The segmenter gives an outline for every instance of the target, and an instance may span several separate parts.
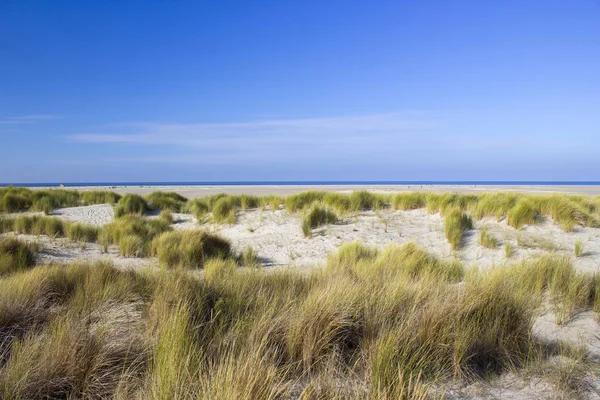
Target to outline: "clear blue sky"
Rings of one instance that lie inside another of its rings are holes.
[[[323,180],[600,180],[600,0],[428,1],[227,1],[50,1],[4,0],[0,2],[0,182]]]

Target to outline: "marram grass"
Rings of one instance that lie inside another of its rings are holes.
[[[331,255],[328,268],[305,271],[289,270],[237,269],[233,255],[206,260],[204,277],[181,269],[121,271],[107,263],[33,266],[0,276],[0,322],[5,339],[0,379],[0,397],[7,399],[50,398],[265,399],[326,398],[421,399],[442,397],[444,384],[453,378],[489,379],[508,371],[517,371],[554,354],[556,346],[537,341],[532,335],[532,325],[541,305],[548,301],[561,312],[561,323],[580,310],[600,308],[597,277],[576,273],[567,257],[547,257],[481,272],[474,270],[466,274],[460,264],[442,262],[412,244],[377,250],[355,243]],[[560,377],[544,376],[560,396],[565,387]],[[579,369],[586,362],[573,359]]]

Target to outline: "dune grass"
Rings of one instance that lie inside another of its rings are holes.
[[[93,191],[86,191],[81,193],[81,199],[84,205],[105,204],[114,204],[118,202],[121,197],[119,194],[109,191],[91,190]]]
[[[490,217],[499,221],[506,218],[510,226],[519,229],[542,221],[544,217],[552,218],[564,231],[573,231],[577,226],[600,227],[600,201],[596,198],[558,194],[548,195],[529,195],[514,193],[501,193],[467,194],[411,192],[392,195],[377,194],[366,191],[358,191],[348,194],[320,191],[309,191],[285,197],[276,196],[230,195],[223,193],[191,200],[173,192],[153,192],[144,198],[136,195],[121,196],[109,191],[92,191],[80,193],[65,189],[35,190],[19,187],[0,188],[0,212],[42,211],[49,215],[55,208],[104,203],[112,204],[118,202],[115,211],[117,217],[127,214],[142,214],[151,209],[169,210],[173,212],[190,212],[202,223],[211,211],[216,223],[231,223],[235,220],[234,211],[258,208],[276,210],[282,205],[289,212],[305,212],[316,204],[333,210],[339,215],[346,215],[358,212],[388,208],[403,210],[425,208],[431,213],[439,213],[443,216],[456,209],[469,213],[475,219]]]
[[[187,202],[184,210],[190,213],[197,219],[200,224],[205,220],[206,215],[210,212],[210,208],[207,201],[204,199],[192,199]]]
[[[221,223],[234,224],[236,219],[236,206],[235,199],[228,197],[224,197],[217,200],[212,208],[212,213],[213,219],[215,223]]]
[[[166,210],[174,212],[181,212],[185,208],[187,200],[184,196],[182,196],[177,193],[173,192],[168,192],[156,191],[145,196],[145,199],[147,203],[149,208],[154,209],[158,209],[164,211]]]
[[[240,258],[240,262],[243,266],[251,268],[256,268],[260,266],[260,264],[258,260],[258,255],[256,251],[250,246],[249,246],[241,253]]]
[[[537,342],[530,332],[538,309],[548,298],[563,314],[563,322],[579,310],[600,307],[596,294],[599,278],[576,273],[567,257],[547,257],[481,272],[474,270],[466,273],[460,264],[440,261],[413,244],[376,250],[357,243],[345,246],[330,256],[327,268],[308,271],[289,270],[237,269],[234,256],[205,259],[204,278],[180,269],[168,270],[122,271],[106,263],[39,266],[0,276],[0,320],[3,360],[0,370],[0,397],[10,399],[41,398],[230,398],[249,399],[308,398],[365,398],[424,399],[436,393],[433,388],[453,378],[490,379],[506,371],[516,371],[545,357],[554,357],[554,345]],[[161,234],[161,241],[183,232]],[[168,243],[181,243],[183,237],[170,238]],[[556,377],[556,390],[563,388]]]
[[[100,228],[91,225],[79,223],[71,223],[66,226],[66,234],[68,238],[72,241],[85,242],[96,242],[99,236]]]
[[[120,198],[114,210],[115,219],[125,215],[132,214],[142,215],[150,210],[149,206],[145,199],[141,196],[133,194],[127,194]]]
[[[147,219],[135,214],[122,216],[109,224],[105,225],[99,233],[98,241],[106,250],[109,245],[118,245],[120,255],[128,256],[143,257],[148,256],[151,252],[151,243],[154,238],[164,232],[171,230],[170,225],[161,219]]]
[[[34,267],[38,250],[37,246],[19,240],[15,238],[7,237],[0,237],[0,276],[5,276],[16,272],[23,271]]]
[[[0,211],[9,213],[27,211],[40,211],[49,214],[53,209],[63,207],[73,207],[81,204],[79,192],[73,190],[55,189],[32,190],[26,188],[9,186],[5,188],[0,188]]]
[[[305,236],[308,237],[312,236],[312,230],[321,226],[334,223],[338,221],[338,216],[332,211],[328,209],[317,206],[313,206],[307,213],[302,222],[302,229]]]
[[[470,216],[458,209],[451,210],[445,218],[445,235],[453,250],[458,250],[461,246],[465,232],[473,228],[473,222]]]
[[[513,249],[511,244],[507,242],[506,242],[504,246],[504,252],[505,256],[507,259],[511,257],[513,253]]]
[[[581,240],[577,240],[574,246],[574,253],[575,257],[582,257],[584,254],[584,246],[582,241]]]
[[[498,240],[490,233],[485,229],[482,229],[480,233],[479,240],[480,245],[487,248],[492,249],[496,249],[498,246]]]
[[[203,268],[205,263],[208,259],[215,258],[226,259],[232,255],[231,246],[229,241],[219,236],[202,231],[170,231],[162,234],[154,239],[151,246],[151,253],[157,256],[160,264],[166,268]]]
[[[424,208],[427,203],[427,198],[426,194],[417,192],[411,193],[400,193],[393,196],[392,201],[392,206],[394,209],[405,210],[410,210]]]
[[[159,215],[159,219],[167,224],[171,225],[172,224],[174,223],[174,217],[172,212],[168,210],[163,210]]]

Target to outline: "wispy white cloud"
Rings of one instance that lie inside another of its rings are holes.
[[[209,140],[218,140],[228,146],[245,139],[254,141],[258,143],[297,140],[304,142],[310,142],[314,140],[323,141],[334,139],[352,138],[357,136],[408,133],[431,128],[434,122],[420,113],[389,113],[346,117],[266,120],[235,123],[200,123],[186,124],[149,122],[122,124],[116,128],[121,132],[82,133],[66,136],[69,141],[93,143],[121,143],[164,144],[194,146],[205,146]]]
[[[62,118],[62,117],[58,115],[46,114],[38,114],[36,115],[30,115],[18,116],[6,117],[0,118],[0,124],[21,124],[32,123],[40,121],[50,120],[54,120]]]
[[[308,162],[325,160],[330,163],[340,160],[381,160],[396,161],[400,159],[420,161],[447,156],[453,153],[461,157],[471,151],[478,153],[485,149],[496,152],[503,148],[508,149],[509,143],[502,137],[477,133],[467,133],[451,128],[452,120],[438,114],[419,111],[375,114],[343,117],[293,119],[271,119],[247,122],[205,123],[171,123],[141,122],[104,126],[102,131],[67,135],[65,140],[85,144],[112,144],[116,146],[127,146],[128,156],[119,158],[103,158],[107,162],[202,164],[210,165],[223,164],[239,164],[271,162]],[[539,143],[539,139],[531,138],[532,143]],[[528,139],[521,137],[522,144]]]

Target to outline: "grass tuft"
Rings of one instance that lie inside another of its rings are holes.
[[[338,219],[337,215],[332,211],[328,209],[314,205],[308,212],[304,218],[302,222],[302,226],[303,232],[306,237],[312,236],[312,230],[319,227],[324,225],[336,223]]]
[[[181,212],[185,208],[187,200],[186,198],[174,192],[165,192],[157,191],[144,196],[149,208],[154,209],[159,209],[164,211]]]
[[[215,202],[212,208],[213,220],[217,223],[221,223],[234,224],[236,219],[236,207],[234,199],[227,197],[223,197]]]
[[[120,195],[113,192],[107,191],[92,190],[81,193],[81,199],[85,205],[106,204],[114,204],[118,202],[121,197]]]
[[[482,229],[480,233],[479,239],[479,243],[484,247],[492,249],[496,249],[498,245],[498,242],[496,238],[485,229]]]
[[[582,241],[581,240],[577,240],[574,247],[574,253],[575,257],[582,257],[584,254],[584,246]]]
[[[148,204],[144,198],[138,195],[132,194],[127,194],[120,198],[115,208],[114,212],[115,218],[118,218],[129,214],[133,214],[142,215],[150,210]]]
[[[469,215],[456,209],[448,213],[445,219],[445,233],[449,243],[454,251],[460,249],[464,235],[467,230],[473,229],[473,221]]]
[[[27,243],[18,239],[9,237],[0,237],[0,276],[5,276],[16,272],[23,271],[33,268],[35,265],[37,249],[36,246]]]
[[[202,231],[171,231],[162,234],[153,240],[151,253],[157,256],[160,264],[166,268],[203,268],[206,260],[213,258],[228,258],[232,256],[231,245],[229,241],[219,236]]]

